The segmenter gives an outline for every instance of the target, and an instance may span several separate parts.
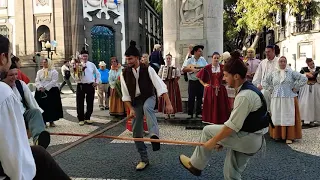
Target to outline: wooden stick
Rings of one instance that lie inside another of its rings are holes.
[[[115,136],[101,135],[97,135],[92,138],[99,138],[114,139],[121,140],[134,141],[138,141],[155,142],[161,143],[176,144],[180,144],[194,146],[203,146],[203,143],[195,142],[176,141],[172,140],[154,139],[146,138],[133,138],[123,137]],[[66,133],[65,133],[50,133],[51,135],[66,136],[75,136],[86,137],[90,135],[86,134],[82,134]]]
[[[50,155],[53,157],[66,151],[90,139],[95,137],[95,136],[99,135],[112,128],[126,121],[132,117],[129,117],[129,116],[125,118],[109,126],[108,126],[101,130],[95,133],[87,135],[88,136],[84,136],[84,138],[82,138],[63,148],[57,151]]]

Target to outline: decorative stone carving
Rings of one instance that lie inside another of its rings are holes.
[[[181,24],[184,25],[198,25],[203,24],[203,19],[204,15],[203,10],[203,0],[182,0],[181,6],[180,8]]]
[[[97,15],[97,13],[102,9],[97,9],[93,11],[89,11],[87,12],[91,17],[92,15],[92,17]]]
[[[50,24],[51,22],[51,16],[49,15],[45,15],[43,16],[35,16],[36,18],[36,23],[39,24]]]
[[[49,0],[36,0],[36,6],[40,6],[38,5],[45,6],[49,6]]]
[[[108,9],[117,9],[119,4],[123,3],[122,2],[122,0],[118,0],[117,3],[117,4],[113,1],[115,0],[84,0],[84,6],[87,7],[88,5],[92,7],[102,8],[105,7]]]
[[[115,19],[119,17],[121,15],[119,15],[114,12],[110,10],[107,11],[107,12],[111,18]]]
[[[44,32],[42,35],[41,34],[38,40],[40,43],[41,41],[42,49],[43,50],[45,50],[45,42],[49,40],[49,35]]]

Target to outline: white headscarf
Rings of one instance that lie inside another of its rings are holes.
[[[48,77],[48,73],[53,67],[53,63],[51,59],[47,58],[46,60],[48,65],[48,68],[44,68],[43,66],[44,71],[44,75],[46,79]]]
[[[276,68],[279,72],[280,74],[280,82],[283,82],[285,80],[286,76],[286,72],[287,72],[289,68],[288,69],[288,65],[287,64],[285,69],[281,69],[279,63],[279,62],[281,58],[285,58],[287,62],[287,58],[285,56],[281,56],[278,60]]]

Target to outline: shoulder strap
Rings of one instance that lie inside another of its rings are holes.
[[[250,82],[246,81],[245,84],[244,82],[240,90],[240,91],[245,90],[251,90],[258,94],[259,96],[262,95],[263,97],[263,95],[259,89]]]
[[[26,109],[27,108],[28,110],[28,106],[25,98],[24,93],[23,87],[20,81],[21,80],[16,80],[16,82],[15,83],[17,88],[19,92],[21,97],[22,97],[22,102]]]
[[[250,82],[246,81],[242,86],[240,90],[240,91],[245,90],[250,90],[255,92],[260,98],[262,102],[262,105],[265,109],[266,111],[267,107],[266,101],[263,95],[259,89]]]

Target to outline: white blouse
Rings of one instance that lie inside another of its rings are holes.
[[[5,174],[13,180],[30,180],[34,178],[36,173],[36,167],[28,140],[23,114],[19,109],[21,103],[8,85],[0,81],[0,120],[1,124],[0,129],[0,160]],[[0,179],[2,179],[1,175]]]
[[[48,72],[48,76],[46,78],[45,75],[45,71],[46,70],[42,69],[38,71],[37,74],[35,81],[36,86],[38,90],[42,87],[46,89],[48,91],[53,87],[59,87],[58,82],[58,72],[54,69],[49,70]]]
[[[215,66],[212,65],[212,73],[220,73],[220,65],[218,64],[219,65]]]

